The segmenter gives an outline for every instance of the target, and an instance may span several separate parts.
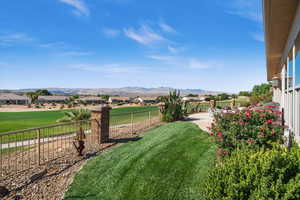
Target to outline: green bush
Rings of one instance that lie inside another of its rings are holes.
[[[234,150],[239,146],[243,144],[251,144],[251,146],[266,147],[270,147],[270,143],[275,142],[282,142],[283,131],[283,127],[281,124],[281,112],[272,110],[272,108],[260,109],[253,110],[255,109],[248,109],[237,113],[231,114],[221,114],[215,115],[214,123],[212,125],[210,134],[215,137],[216,142],[219,148],[229,153]]]
[[[295,146],[289,151],[284,147],[277,145],[270,150],[262,150],[256,151],[252,149],[246,148],[242,150],[237,150],[232,153],[231,156],[225,157],[222,161],[218,163],[216,167],[210,171],[205,184],[205,200],[269,200],[273,199],[288,200],[300,200],[300,147]]]

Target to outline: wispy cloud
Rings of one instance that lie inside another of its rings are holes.
[[[226,12],[230,14],[237,15],[244,18],[261,23],[263,21],[262,18],[262,5],[261,0],[234,0],[229,2],[228,10]]]
[[[143,24],[139,29],[129,28],[125,28],[124,30],[124,34],[129,38],[136,41],[137,42],[144,45],[149,45],[160,44],[168,41],[167,40],[167,39],[163,37],[163,36],[156,32],[149,26],[145,24]]]
[[[173,57],[169,56],[165,56],[155,55],[150,55],[145,57],[156,60],[164,61],[168,61],[173,60]]]
[[[193,69],[207,69],[215,67],[215,64],[208,62],[204,62],[194,58],[193,58],[189,60],[188,64],[188,68]]]
[[[204,61],[197,58],[190,57],[172,56],[154,55],[146,56],[146,57],[155,60],[160,61],[164,64],[166,64],[170,66],[170,67],[174,67],[190,69],[200,69],[198,70],[207,69],[218,68],[222,66],[223,65],[219,62],[215,61]]]
[[[175,54],[185,51],[185,47],[180,47],[173,45],[168,45],[168,49],[170,53]]]
[[[104,64],[100,65],[96,64],[78,64],[67,66],[70,68],[84,71],[95,72],[108,73],[112,74],[127,73],[137,72],[138,70],[138,68],[127,64],[113,63],[109,64]]]
[[[169,33],[177,33],[175,29],[171,26],[162,21],[160,22],[158,23],[160,24],[158,24],[163,31]]]
[[[69,5],[73,7],[73,14],[77,15],[78,16],[88,16],[90,15],[90,11],[89,8],[88,8],[83,0],[58,0],[61,2]]]
[[[52,42],[48,43],[43,43],[39,44],[39,47],[44,48],[53,48],[58,49],[67,48],[67,44],[64,42]]]
[[[93,52],[89,52],[75,51],[67,51],[69,52],[64,52],[59,54],[59,55],[64,56],[69,56],[73,57],[82,56],[87,56],[95,54]]]
[[[23,33],[13,33],[9,34],[4,34],[0,35],[0,44],[8,46],[15,44],[31,42],[35,40],[34,39]]]
[[[262,42],[266,41],[264,40],[264,36],[263,33],[251,33],[252,38],[257,41]]]
[[[118,36],[120,33],[120,31],[116,29],[108,28],[103,28],[102,30],[103,34],[107,36],[108,37],[112,37],[110,38]]]

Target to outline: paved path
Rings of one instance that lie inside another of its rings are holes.
[[[189,115],[189,120],[194,123],[198,125],[201,129],[205,131],[209,131],[207,127],[211,126],[212,120],[212,119],[209,115],[208,113],[199,113],[195,114]]]

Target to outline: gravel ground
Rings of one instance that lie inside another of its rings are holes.
[[[121,134],[123,140],[119,141],[117,140],[122,138],[116,138],[108,143],[101,144],[100,148],[96,149],[90,149],[83,157],[79,157],[75,154],[68,154],[53,161],[45,165],[39,167],[35,167],[31,169],[24,171],[16,173],[12,173],[8,175],[0,177],[1,182],[0,185],[4,185],[6,187],[11,191],[9,195],[4,198],[4,200],[11,199],[46,200],[58,200],[63,198],[63,194],[67,189],[70,183],[71,183],[76,172],[82,168],[88,159],[98,155],[112,147],[131,140],[144,134],[145,130],[133,134]]]

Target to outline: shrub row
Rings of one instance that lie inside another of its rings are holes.
[[[264,109],[257,109],[249,108],[243,111],[236,113],[228,113],[221,115],[222,114],[215,115],[214,123],[212,125],[210,134],[215,137],[215,140],[218,146],[220,151],[226,154],[234,150],[239,146],[248,144],[252,146],[263,147],[269,148],[272,142],[278,142],[283,143],[283,128],[284,128],[281,124],[281,112],[272,109],[271,107]]]
[[[265,200],[269,199],[300,200],[300,148],[295,144],[289,149],[283,145],[283,132],[284,128],[281,124],[281,112],[273,110],[273,106],[263,109],[249,108],[243,111],[233,114],[216,115],[210,133],[215,139],[218,146],[217,154],[219,157],[215,168],[211,169],[205,185],[205,199],[210,200]]]

